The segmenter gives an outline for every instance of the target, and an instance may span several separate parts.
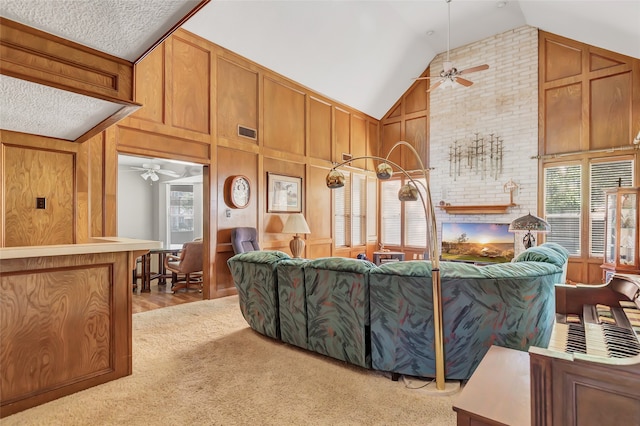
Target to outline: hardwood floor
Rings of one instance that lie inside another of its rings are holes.
[[[169,281],[166,285],[158,285],[154,280],[151,284],[151,292],[141,293],[139,288],[133,291],[132,300],[132,310],[133,314],[175,305],[202,300],[202,293],[198,291],[194,285],[188,290],[180,289],[175,294],[171,293],[171,285]]]

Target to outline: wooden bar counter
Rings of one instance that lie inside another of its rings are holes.
[[[151,249],[161,247],[161,242],[108,237],[80,244],[0,248],[0,418],[84,389],[131,374],[132,370],[132,301],[131,272],[136,258]]]

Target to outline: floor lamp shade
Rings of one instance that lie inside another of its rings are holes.
[[[295,234],[290,243],[290,248],[294,258],[300,258],[304,250],[305,244],[304,240],[300,239],[299,234],[308,234],[311,232],[307,223],[304,217],[300,212],[289,216],[283,228],[282,233],[286,233]]]

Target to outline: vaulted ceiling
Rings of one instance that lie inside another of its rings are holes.
[[[450,44],[451,49],[526,25],[630,56],[640,57],[640,1],[598,1],[452,0],[448,6],[446,0],[314,1],[218,1],[214,0],[185,24],[184,28],[250,59],[329,97],[380,119],[427,67],[435,56],[447,50],[448,7],[451,11]],[[460,69],[474,64],[456,64]],[[440,70],[443,64],[433,64]]]
[[[640,57],[640,0],[529,1],[501,0],[439,0],[385,0],[367,1],[345,0],[298,0],[276,1],[212,0],[185,23],[183,28],[275,71],[335,100],[380,119],[438,54],[447,51],[448,11],[450,7],[450,49],[526,25],[630,56]],[[0,7],[1,16],[128,60],[133,61],[181,15],[192,9],[198,0],[1,0]],[[3,96],[12,90],[14,82],[2,75],[3,110],[16,107],[22,96],[20,90],[10,98]],[[0,129],[18,120],[17,114],[3,115],[0,111]],[[473,64],[455,64],[460,68]],[[443,64],[432,64],[439,69]]]

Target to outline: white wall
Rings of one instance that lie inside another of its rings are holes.
[[[152,218],[157,215],[157,205],[154,201],[154,191],[157,184],[150,185],[149,181],[143,180],[138,172],[132,172],[128,170],[119,170],[118,177],[118,198],[117,202],[118,218],[118,236],[150,240],[154,240],[154,222]]]
[[[430,166],[436,168],[431,171],[430,185],[438,222],[495,222],[508,223],[518,217],[537,211],[537,160],[530,157],[537,155],[538,133],[538,37],[536,28],[525,26],[450,51],[450,59],[458,70],[489,63],[490,69],[463,76],[475,83],[471,87],[439,88],[431,92],[430,107]],[[466,145],[477,134],[486,135],[493,133],[504,139],[503,173],[495,180],[488,175],[484,180],[473,171],[462,168],[460,176],[450,177],[449,147],[457,140]],[[509,193],[505,193],[503,187],[511,178],[520,187],[514,194],[514,202],[518,205],[509,209],[506,214],[460,215],[450,215],[436,206],[442,200],[453,205],[472,205],[509,204]],[[431,64],[431,76],[439,74],[446,57],[444,53],[437,56]],[[521,242],[522,235],[516,234],[516,255],[523,249]]]

